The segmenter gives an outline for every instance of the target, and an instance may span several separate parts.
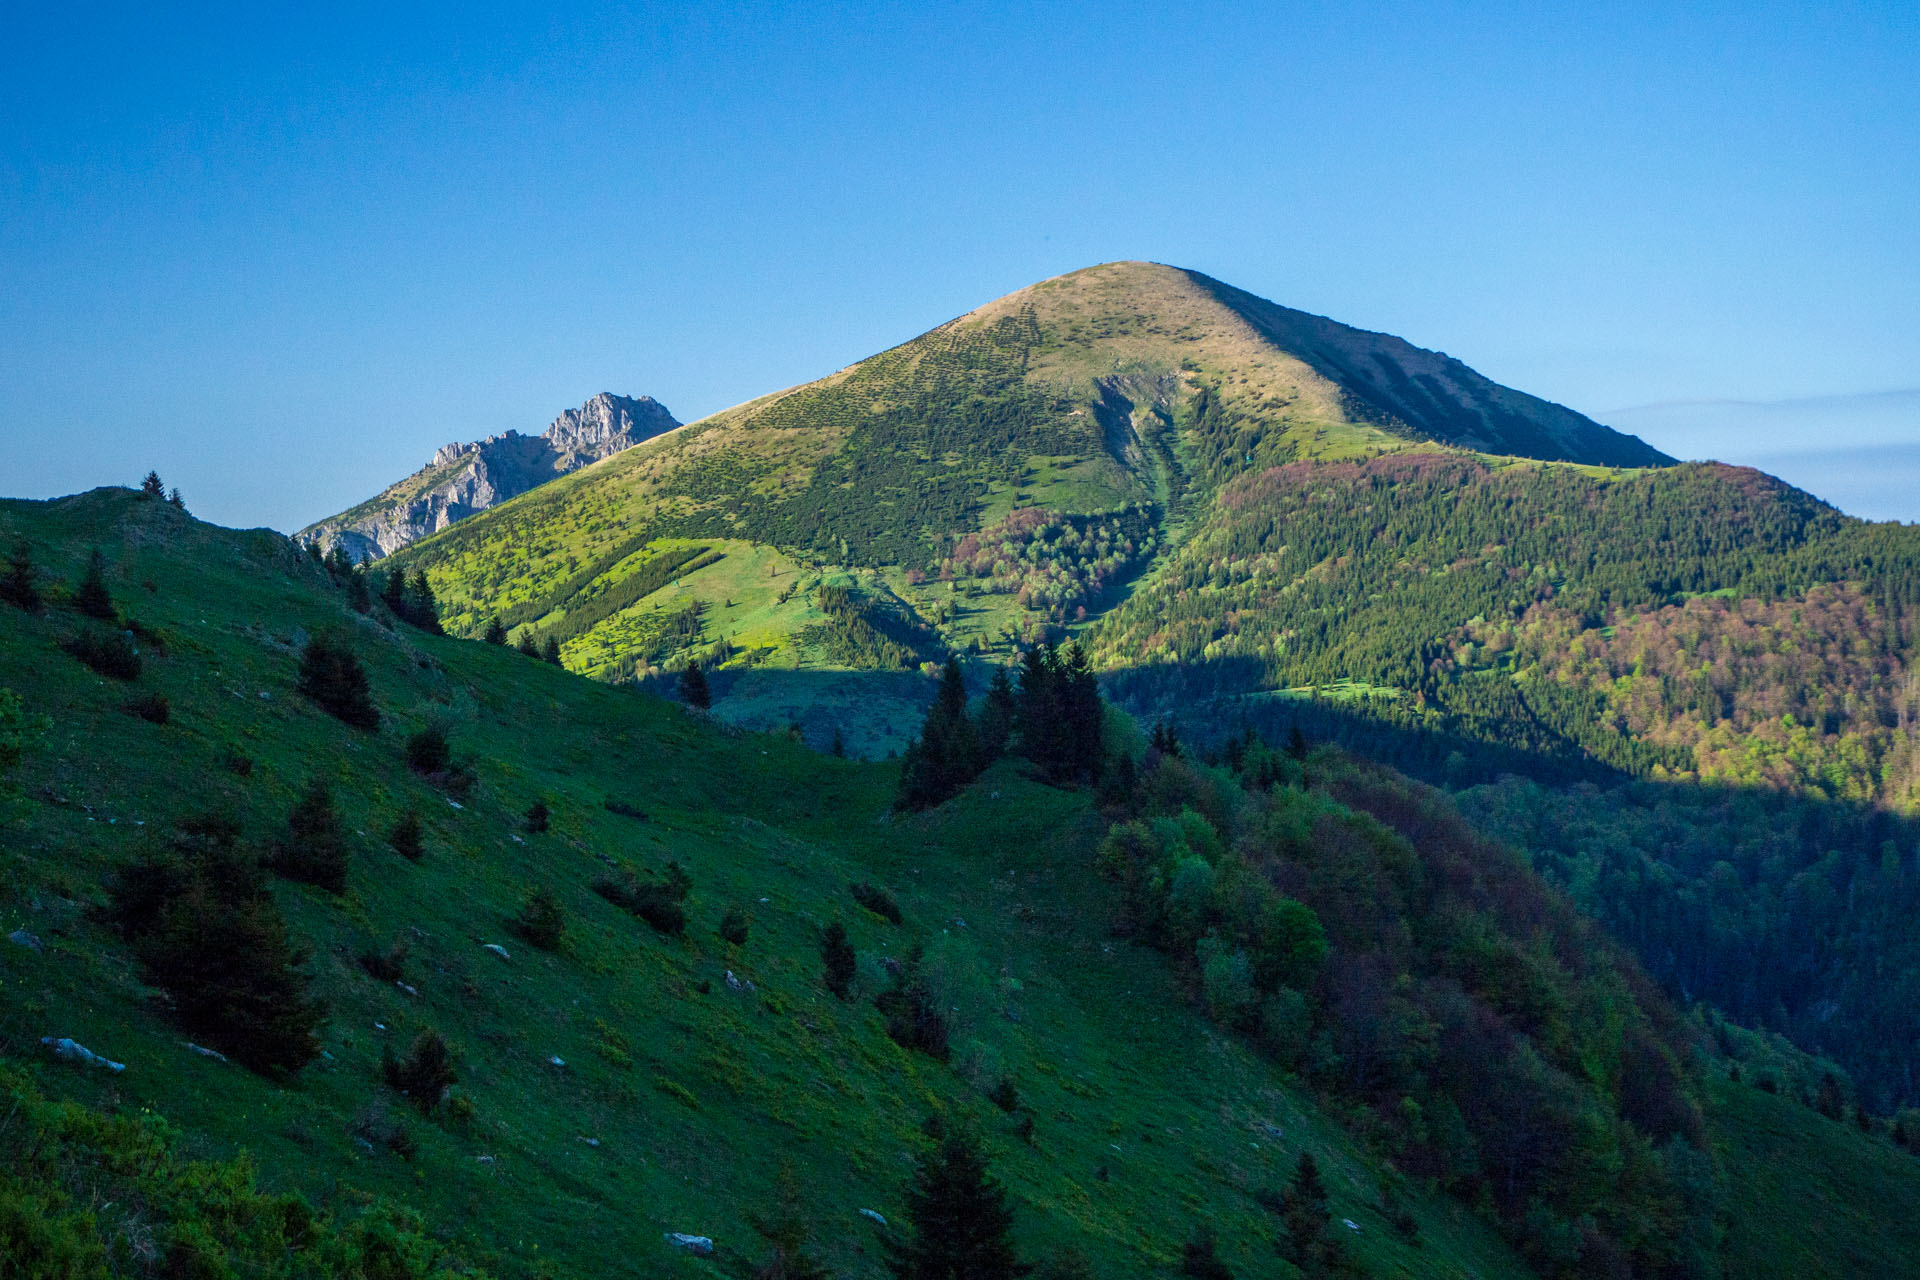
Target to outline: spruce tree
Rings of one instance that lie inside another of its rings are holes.
[[[521,632],[520,638],[516,647],[521,654],[528,657],[537,659],[540,655],[539,648],[536,642],[531,628],[524,628]]]
[[[274,848],[271,860],[272,868],[287,878],[310,884],[336,895],[345,893],[349,858],[343,826],[334,806],[330,788],[324,779],[314,778],[289,815],[287,830]]]
[[[706,675],[697,662],[689,661],[683,670],[679,680],[679,693],[681,699],[686,705],[704,710],[711,706],[711,694]]]
[[[1012,1212],[1003,1187],[991,1176],[981,1152],[973,1142],[957,1132],[949,1134],[920,1161],[907,1200],[908,1239],[887,1241],[887,1266],[899,1280],[1007,1280],[1026,1275],[1031,1269],[1018,1261],[1011,1238]]]
[[[509,634],[496,615],[490,618],[483,637],[486,643],[497,645],[505,645]]]
[[[392,1057],[390,1048],[383,1051],[383,1070],[389,1086],[404,1094],[422,1114],[431,1114],[458,1078],[452,1049],[438,1031],[427,1029],[416,1036],[406,1057],[397,1061]]]
[[[424,571],[417,571],[407,590],[408,621],[417,627],[435,635],[444,634],[437,612],[437,602]]]
[[[982,758],[985,763],[991,763],[1004,754],[1013,730],[1016,713],[1016,704],[1014,691],[1005,666],[996,668],[979,713],[977,731]]]
[[[347,579],[348,605],[356,612],[364,615],[370,612],[372,607],[372,597],[364,571],[356,569],[350,572]]]
[[[170,492],[168,499],[169,503],[174,507],[184,512],[186,510],[182,494],[178,487],[174,487]]]
[[[403,620],[407,619],[409,608],[405,575],[403,571],[396,567],[389,570],[384,576],[380,594],[383,602],[394,616]]]
[[[1308,1277],[1334,1274],[1340,1264],[1341,1252],[1338,1240],[1332,1235],[1327,1193],[1311,1153],[1302,1151],[1294,1174],[1282,1196],[1280,1214],[1285,1230],[1282,1254]]]
[[[107,918],[129,940],[149,982],[169,993],[173,1018],[190,1037],[227,1054],[254,1071],[274,1075],[296,1073],[319,1052],[314,1030],[325,1020],[325,1005],[309,995],[307,978],[299,971],[309,957],[291,943],[285,924],[254,860],[238,848],[239,826],[222,816],[182,819],[166,854],[148,857],[120,872],[114,884]]]
[[[902,809],[925,809],[949,799],[977,776],[983,764],[975,727],[967,712],[967,694],[963,673],[957,659],[950,658],[945,668],[940,691],[923,724],[920,734],[910,743],[903,761],[895,805]]]
[[[163,499],[165,495],[165,487],[157,471],[149,470],[141,485],[140,494],[143,500]]]
[[[312,636],[303,652],[297,688],[329,714],[354,727],[370,731],[378,729],[379,713],[371,701],[369,682],[365,671],[344,637],[337,632],[324,631]]]
[[[756,1232],[767,1241],[771,1251],[766,1261],[753,1272],[754,1280],[830,1280],[833,1272],[809,1254],[812,1232],[807,1222],[800,1184],[791,1164],[783,1163],[778,1177],[776,1207],[771,1217],[751,1216],[750,1221]]]
[[[850,984],[856,972],[857,960],[844,926],[837,920],[830,923],[824,931],[821,950],[825,974],[825,985],[838,999],[848,999]]]
[[[42,599],[37,588],[29,543],[22,537],[15,540],[9,554],[7,574],[0,581],[0,598],[17,607],[30,612],[36,611],[41,607]]]
[[[1210,1227],[1203,1226],[1184,1244],[1180,1274],[1193,1280],[1234,1280],[1233,1273],[1217,1255],[1215,1237]]]
[[[539,655],[542,661],[558,667],[563,665],[561,655],[560,646],[557,638],[550,634],[543,641]]]
[[[73,596],[74,607],[82,613],[104,621],[112,622],[117,620],[117,613],[104,578],[104,558],[97,547],[90,552],[87,570],[81,584]]]

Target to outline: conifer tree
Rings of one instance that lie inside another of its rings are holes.
[[[505,645],[509,635],[497,616],[491,616],[483,637],[486,643],[497,645]]]
[[[110,622],[117,620],[117,612],[105,581],[104,572],[104,558],[97,547],[90,552],[87,570],[81,584],[73,596],[73,604],[82,614]]]
[[[539,656],[544,661],[555,666],[563,666],[558,639],[549,633],[542,643]]]
[[[312,636],[303,652],[298,682],[300,691],[333,716],[354,727],[370,731],[378,729],[379,715],[371,700],[369,683],[365,670],[342,635],[332,631],[323,631]]]
[[[830,1280],[832,1272],[809,1253],[812,1233],[807,1223],[800,1185],[791,1163],[783,1163],[778,1177],[776,1206],[773,1214],[765,1219],[754,1214],[750,1219],[754,1228],[767,1242],[771,1251],[767,1260],[753,1272],[754,1280]]]
[[[838,999],[848,999],[850,984],[856,972],[857,960],[844,926],[837,920],[830,923],[824,931],[821,950],[825,974],[825,985]]]
[[[542,834],[549,830],[551,818],[551,810],[543,798],[536,798],[528,808],[525,821],[528,832],[534,834]]]
[[[226,1053],[254,1071],[275,1075],[298,1072],[320,1049],[314,1033],[325,1017],[325,1005],[309,995],[307,978],[300,972],[308,954],[295,947],[255,862],[238,848],[239,826],[224,817],[198,817],[181,820],[167,853],[146,858],[122,871],[114,883],[108,918],[131,943],[149,981],[172,996],[172,1015],[189,1037]]]
[[[29,543],[22,537],[15,540],[9,553],[8,568],[5,577],[0,579],[0,598],[17,607],[30,612],[38,611],[43,601],[37,588]]]
[[[406,1096],[413,1105],[425,1115],[432,1112],[458,1078],[452,1049],[438,1031],[427,1029],[415,1037],[405,1058],[395,1061],[389,1048],[383,1051],[383,1070],[389,1085]]]
[[[523,628],[517,646],[518,651],[523,655],[532,658],[539,658],[540,653],[531,628]]]
[[[370,612],[372,607],[372,596],[364,571],[356,569],[349,573],[347,580],[348,598],[348,605],[356,612],[364,615]]]
[[[1193,1280],[1234,1280],[1233,1273],[1217,1255],[1216,1240],[1211,1228],[1203,1226],[1184,1244],[1180,1274]]]
[[[1303,1151],[1289,1184],[1282,1196],[1280,1214],[1286,1232],[1281,1253],[1308,1277],[1332,1275],[1342,1262],[1339,1241],[1332,1235],[1327,1193],[1311,1153]]]
[[[959,1133],[950,1133],[920,1161],[907,1200],[908,1239],[887,1241],[887,1265],[898,1280],[1011,1280],[1029,1273],[1030,1268],[1018,1261],[1011,1238],[1012,1212],[1003,1187],[991,1176],[981,1152],[973,1142]]]
[[[679,693],[681,699],[686,705],[704,710],[711,706],[711,694],[706,675],[697,662],[689,661],[683,670],[679,680]]]
[[[286,831],[273,850],[271,865],[280,874],[337,895],[346,891],[349,856],[342,824],[334,806],[330,788],[324,779],[315,778],[290,813]]]
[[[983,761],[990,764],[1005,753],[1013,730],[1016,713],[1016,704],[1014,690],[1005,667],[997,667],[980,709],[977,731]]]
[[[417,571],[407,590],[408,621],[417,627],[434,635],[444,634],[437,612],[437,601],[424,571]]]
[[[169,503],[174,507],[184,512],[186,510],[183,498],[180,490],[177,486],[172,488],[168,497]]]
[[[409,608],[405,575],[403,571],[396,567],[385,573],[380,594],[383,602],[394,616],[404,620],[407,616]]]
[[[917,737],[911,742],[904,757],[895,806],[902,809],[925,809],[948,799],[977,777],[983,765],[975,727],[967,712],[967,694],[963,672],[956,657],[948,659],[939,693]]]
[[[143,500],[161,499],[165,498],[165,487],[157,471],[150,470],[142,482],[140,494]]]

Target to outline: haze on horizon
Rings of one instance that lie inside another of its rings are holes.
[[[125,6],[21,11],[0,67],[0,494],[46,497],[161,470],[207,519],[290,529],[371,495],[451,440],[542,427],[599,390],[655,396],[683,421],[844,366],[1024,284],[1098,261],[1143,257],[1195,268],[1273,300],[1449,352],[1495,380],[1571,406],[1675,454],[1758,464],[1862,516],[1920,518],[1920,251],[1910,225],[1920,188],[1920,23],[1899,3],[1693,16],[1646,3],[1570,20],[1494,3],[1425,9],[1324,4],[1287,7],[991,6],[820,17],[800,10],[540,12],[510,5],[288,14],[235,7],[181,15]]]

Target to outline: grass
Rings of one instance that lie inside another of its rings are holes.
[[[270,535],[222,531],[115,490],[44,504],[0,503],[0,535],[27,534],[44,568],[70,583],[97,542],[121,607],[167,639],[134,687],[170,699],[164,727],[121,713],[128,686],[102,680],[56,648],[67,616],[0,612],[0,679],[51,725],[18,774],[26,799],[7,830],[0,921],[44,938],[44,951],[0,947],[0,1053],[23,1063],[49,1095],[169,1117],[196,1154],[253,1153],[263,1181],[331,1205],[398,1199],[503,1275],[697,1272],[709,1265],[667,1251],[663,1231],[711,1234],[729,1267],[758,1254],[748,1217],[764,1210],[781,1163],[801,1169],[825,1256],[839,1275],[879,1276],[877,1241],[862,1207],[894,1217],[924,1118],[938,1113],[980,1128],[1019,1207],[1018,1236],[1031,1257],[1073,1243],[1105,1274],[1144,1274],[1169,1263],[1197,1220],[1213,1222],[1236,1269],[1269,1268],[1275,1221],[1253,1200],[1309,1148],[1328,1168],[1336,1215],[1360,1223],[1353,1249],[1376,1276],[1518,1276],[1526,1272],[1485,1225],[1447,1199],[1414,1192],[1424,1246],[1405,1246],[1376,1214],[1378,1167],[1313,1101],[1241,1047],[1207,1029],[1158,956],[1106,937],[1107,891],[1088,865],[1098,824],[1083,795],[1045,788],[1005,766],[950,807],[908,822],[891,820],[892,767],[832,759],[779,735],[744,733],[489,645],[384,629],[344,612],[342,596]],[[284,1088],[192,1051],[160,1015],[120,945],[88,920],[105,878],[186,810],[229,808],[255,846],[269,839],[313,774],[330,775],[356,845],[348,894],[339,899],[282,882],[275,890],[332,1009],[323,1058]],[[908,1055],[886,1037],[871,1003],[884,959],[922,939],[955,1023],[953,1067]],[[292,689],[299,643],[322,626],[348,622],[388,721],[376,737],[355,733],[315,710]],[[380,1083],[380,1052],[431,1026],[455,1044],[469,1117],[418,1119]],[[693,877],[686,937],[665,939],[589,890],[610,861],[656,875],[673,858]],[[431,721],[447,724],[456,754],[475,761],[478,789],[457,809],[403,767],[404,734]],[[861,958],[855,1002],[839,1003],[819,985],[818,931],[833,917],[846,923]],[[509,924],[531,888],[553,891],[569,923],[555,954],[519,944]],[[43,1035],[66,1035],[129,1065],[123,1076],[89,1072],[39,1055]],[[386,826],[413,804],[427,816],[427,856],[410,864],[384,848]],[[898,928],[856,908],[846,890],[858,879],[887,886],[907,914]],[[1011,1074],[1036,1119],[1031,1147],[985,1094]],[[409,940],[405,990],[367,975],[356,957]],[[736,949],[714,934],[731,907],[751,916],[749,943]],[[411,1160],[362,1136],[397,1122],[414,1140]],[[520,817],[536,797],[552,805],[552,831],[526,835]],[[752,980],[753,993],[729,990],[726,970]],[[253,763],[246,778],[223,763],[240,753]]]

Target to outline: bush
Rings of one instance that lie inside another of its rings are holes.
[[[691,881],[677,861],[669,863],[665,877],[658,881],[641,880],[628,870],[614,876],[601,876],[592,886],[594,892],[637,915],[657,931],[672,936],[683,936],[687,924],[683,904],[689,893]]]
[[[405,759],[410,769],[424,776],[442,774],[448,770],[452,760],[450,747],[445,730],[437,725],[431,725],[410,735],[406,742]]]
[[[168,850],[123,868],[112,884],[107,920],[131,943],[149,982],[170,994],[174,1019],[188,1034],[264,1074],[296,1073],[319,1051],[314,1032],[325,1017],[324,1005],[308,996],[306,978],[298,971],[308,956],[291,944],[284,922],[255,862],[238,850],[238,825],[223,816],[202,816],[180,821]]]
[[[364,669],[345,638],[336,632],[324,631],[312,637],[303,651],[297,688],[325,711],[353,727],[368,731],[378,730],[379,712],[371,701],[369,680]]]
[[[398,854],[410,861],[419,862],[424,854],[423,826],[418,810],[410,807],[396,822],[389,832],[388,839],[389,846]]]
[[[236,748],[229,747],[222,753],[221,766],[238,777],[245,778],[251,777],[254,767],[254,760]]]
[[[124,681],[138,679],[142,668],[141,660],[130,639],[122,632],[88,628],[77,632],[62,645],[69,654],[99,674]]]
[[[398,982],[404,978],[404,965],[410,950],[410,945],[406,939],[400,938],[394,941],[385,953],[370,951],[362,952],[358,959],[361,966],[371,976],[384,982]]]
[[[445,1097],[458,1078],[451,1047],[437,1031],[428,1028],[415,1037],[405,1058],[395,1061],[389,1049],[383,1053],[383,1072],[388,1085],[404,1095],[423,1114],[430,1114]]]
[[[337,895],[346,891],[349,856],[342,826],[332,800],[330,788],[324,780],[315,778],[290,813],[286,832],[275,845],[270,861],[271,868],[287,878],[312,885]]]
[[[874,914],[896,925],[901,923],[903,918],[900,908],[892,896],[883,889],[870,883],[861,882],[851,886],[851,893],[857,903]]]
[[[686,705],[703,710],[711,706],[711,692],[705,673],[696,662],[689,661],[683,670],[679,679],[679,692],[681,699]]]
[[[748,916],[738,908],[731,908],[723,915],[716,933],[726,942],[737,947],[745,945],[749,938],[750,924]]]
[[[126,703],[124,709],[128,714],[157,725],[167,725],[170,720],[170,704],[164,695],[156,692],[147,694]]]
[[[843,1000],[848,999],[850,984],[856,972],[857,962],[855,951],[850,944],[844,926],[837,920],[827,926],[822,939],[822,956],[825,973],[824,980],[827,987],[836,997]]]
[[[536,799],[530,806],[526,814],[526,827],[530,834],[541,834],[547,832],[550,826],[551,812],[544,799]]]
[[[556,896],[545,887],[530,892],[513,922],[513,930],[537,948],[550,951],[558,948],[565,931],[565,920],[562,908]]]

